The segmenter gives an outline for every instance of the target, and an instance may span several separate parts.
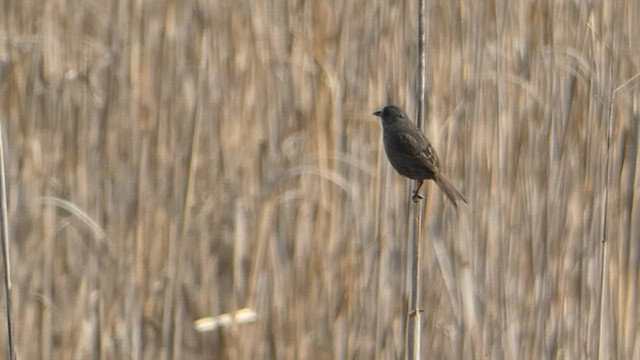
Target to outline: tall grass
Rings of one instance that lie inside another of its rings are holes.
[[[158,358],[285,359],[397,358],[402,354],[407,291],[406,274],[409,182],[393,173],[381,147],[381,127],[370,112],[392,102],[415,112],[417,2],[355,1],[48,1],[3,2],[0,14],[0,58],[7,73],[0,85],[0,120],[6,130],[7,171],[16,347],[19,358]],[[572,2],[544,1],[433,1],[427,6],[429,113],[425,131],[439,152],[447,176],[467,195],[470,204],[457,215],[438,192],[431,190],[425,216],[428,241],[422,247],[423,353],[432,358],[585,358],[605,354],[612,358],[639,358],[638,313],[639,265],[638,176],[639,99],[638,76],[640,5],[632,1]],[[196,318],[231,313],[247,307],[257,311],[258,321],[200,334],[194,329]],[[6,347],[6,331],[0,326],[0,347]],[[601,227],[606,204],[607,229]]]

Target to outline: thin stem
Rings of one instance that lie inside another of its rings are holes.
[[[2,127],[0,124],[0,209],[1,213],[0,216],[2,236],[2,255],[4,270],[4,281],[6,302],[8,345],[8,351],[9,359],[15,359],[13,326],[11,292],[12,285],[11,284],[10,262],[9,249],[9,236],[7,210],[6,187],[6,183],[3,144],[3,134]]]
[[[412,247],[411,278],[411,285],[408,312],[407,329],[406,358],[414,360],[420,359],[421,321],[420,296],[420,245],[422,234],[422,207],[420,201],[414,203],[414,215]],[[419,14],[418,53],[419,60],[418,63],[418,109],[417,124],[418,128],[422,129],[425,110],[426,76],[426,34],[425,30],[426,26],[426,0],[418,0],[419,4]],[[415,188],[419,189],[421,182],[417,182]]]

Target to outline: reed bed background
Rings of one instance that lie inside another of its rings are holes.
[[[417,1],[166,1],[28,0],[0,2],[0,121],[5,129],[16,344],[21,359],[356,359],[394,359],[402,357],[406,303],[407,244],[410,226],[409,182],[393,172],[382,150],[380,123],[370,113],[388,103],[399,104],[414,114],[417,54]],[[637,184],[639,121],[640,2],[632,1],[428,1],[427,60],[430,108],[425,131],[438,150],[447,175],[467,196],[470,204],[457,213],[431,184],[426,205],[422,276],[423,355],[432,359],[640,358],[638,298],[640,244]],[[257,322],[197,333],[193,324],[197,318],[234,312],[246,306],[258,312]],[[6,331],[2,326],[0,348],[6,349]]]

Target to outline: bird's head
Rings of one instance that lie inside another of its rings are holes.
[[[389,125],[403,119],[408,120],[406,113],[400,108],[394,105],[388,105],[377,111],[372,114],[381,118],[383,125]]]

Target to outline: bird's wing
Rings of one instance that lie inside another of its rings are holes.
[[[425,149],[421,152],[420,156],[421,162],[428,166],[434,173],[438,171],[437,170],[439,166],[439,161],[437,155],[435,151],[429,142],[427,140],[427,145]]]
[[[436,153],[427,139],[420,131],[416,133],[402,133],[398,135],[401,138],[395,143],[399,145],[397,150],[409,157],[418,158],[424,164],[433,169],[438,167],[438,158]]]
[[[423,133],[419,131],[413,132],[402,132],[399,134],[400,138],[399,144],[402,144],[402,152],[412,156],[422,156],[426,152],[435,155],[435,153],[431,147],[431,145]]]
[[[394,134],[396,138],[393,142],[395,146],[396,151],[402,154],[407,157],[412,158],[419,158],[424,149],[424,143],[421,138],[417,138],[417,137],[410,133],[401,133],[397,134]]]

